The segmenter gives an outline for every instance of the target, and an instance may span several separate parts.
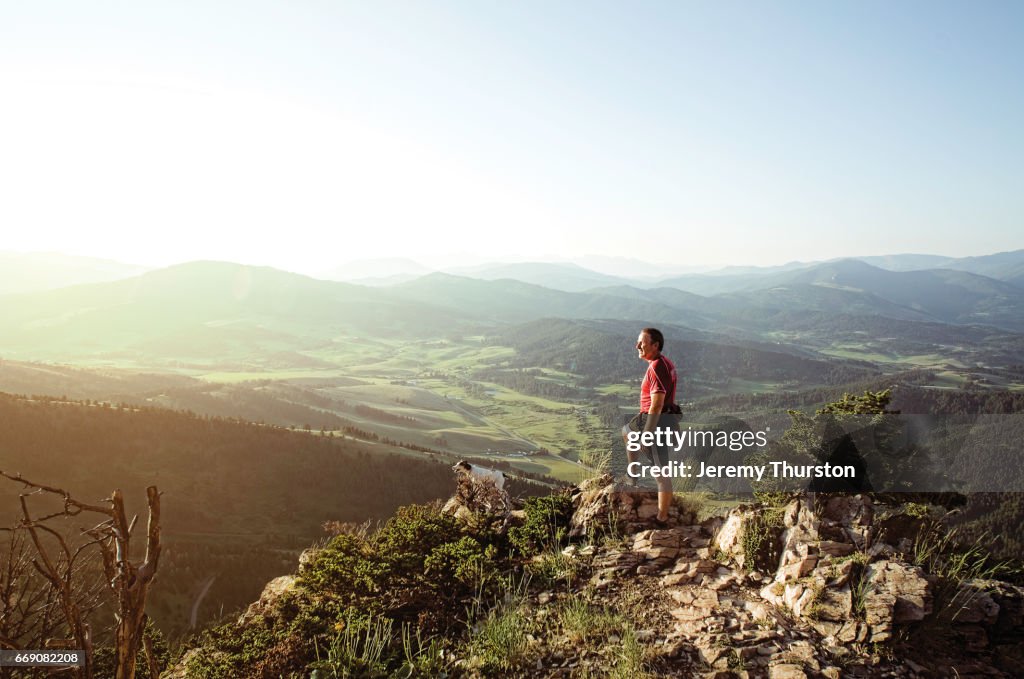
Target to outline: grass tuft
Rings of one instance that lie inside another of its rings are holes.
[[[326,649],[326,657],[321,659],[319,644],[316,645],[317,660],[307,668],[316,671],[323,677],[383,677],[387,675],[388,667],[387,651],[393,639],[392,629],[393,621],[383,617],[373,617],[363,621],[339,621],[336,626],[337,632]]]
[[[606,638],[604,637],[623,628],[625,624],[623,619],[605,607],[594,605],[583,596],[577,595],[563,600],[558,610],[557,619],[563,633],[572,643],[577,644],[590,640]]]
[[[622,633],[621,645],[618,651],[615,664],[607,676],[611,679],[645,679],[651,676],[645,661],[645,654],[644,647],[639,643],[632,625],[627,625]]]
[[[505,584],[504,590],[498,601],[485,610],[482,594],[475,598],[468,612],[469,638],[466,644],[466,659],[468,667],[478,670],[485,675],[512,671],[525,665],[529,654],[528,628],[531,622],[526,612],[528,589],[528,578],[517,581],[510,577]]]

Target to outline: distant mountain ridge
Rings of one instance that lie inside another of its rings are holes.
[[[411,259],[394,257],[396,258],[381,258],[358,260],[348,262],[322,272],[318,277],[328,280],[355,282],[362,280],[383,280],[399,278],[406,280],[430,273],[433,269]]]
[[[903,272],[930,269],[953,269],[986,276],[1018,285],[1024,284],[1024,249],[980,256],[956,257],[912,253],[874,256],[854,256],[821,261],[795,261],[782,265],[763,266],[733,265],[715,269],[677,266],[674,271],[697,271],[667,276],[665,272],[673,269],[666,264],[650,264],[631,258],[587,256],[573,261],[542,261],[494,262],[458,267],[425,265],[410,258],[396,257],[353,260],[319,272],[314,278],[378,286],[404,282],[438,271],[458,276],[488,280],[507,278],[569,292],[581,292],[592,288],[625,285],[641,288],[674,287],[704,295],[736,291],[755,284],[762,277],[834,263],[846,259],[856,259],[885,270]],[[20,293],[132,277],[153,268],[110,260],[53,253],[0,253],[0,294]]]
[[[68,255],[52,252],[18,253],[0,252],[0,295],[53,289],[75,285],[116,280],[131,277],[147,271],[147,267],[105,259]]]
[[[1021,287],[1024,286],[1024,249],[979,256],[972,256],[959,258],[912,254],[875,257],[858,257],[854,258],[875,266],[892,271],[912,271],[928,269],[948,269],[962,271],[992,278]]]
[[[266,267],[254,267],[222,262],[192,262],[154,271],[129,279],[0,298],[0,346],[6,353],[32,358],[117,355],[121,360],[137,356],[191,356],[201,358],[227,358],[241,355],[264,356],[277,352],[318,346],[339,334],[378,332],[439,331],[464,316],[425,302],[409,303],[367,287],[332,281],[324,281]]]
[[[499,264],[448,270],[451,274],[486,280],[510,279],[568,292],[581,292],[596,287],[631,283],[630,279],[600,273],[575,264],[565,263],[526,262],[522,263]]]
[[[724,313],[730,304],[757,310],[761,316],[771,310],[798,309],[850,314],[878,315],[900,320],[935,321],[958,324],[985,324],[1024,333],[1024,290],[1010,282],[951,268],[898,271],[890,271],[856,259],[845,259],[771,273],[681,277],[663,281],[665,287],[680,289],[714,300]]]
[[[489,275],[525,271],[558,278],[567,272],[577,279],[562,285],[582,286],[590,282],[611,283],[573,292],[508,278],[485,280],[436,272],[386,288],[312,278],[267,267],[256,267],[224,262],[190,262],[115,281],[0,297],[0,351],[14,359],[110,358],[120,361],[136,358],[261,361],[269,356],[294,358],[296,367],[323,365],[323,355],[338,338],[365,337],[385,332],[400,337],[442,337],[450,333],[478,333],[496,325],[526,322],[543,318],[600,319],[681,326],[755,341],[781,331],[800,344],[793,322],[805,328],[810,316],[831,317],[881,317],[899,321],[990,326],[1024,334],[1024,291],[1008,282],[951,268],[891,272],[853,258],[763,274],[706,277],[724,290],[713,295],[695,293],[677,285],[651,287],[623,284],[620,278],[593,275],[577,266],[543,265],[490,270]],[[1011,272],[1014,260],[1009,252],[1000,265]]]
[[[852,258],[886,270],[895,271],[906,271],[935,268],[939,268],[956,261],[955,258],[936,255],[914,254],[900,254],[896,255],[868,256]]]
[[[843,260],[773,277],[766,282],[774,286],[798,284],[832,287],[864,292],[937,320],[960,324],[979,323],[1024,330],[1024,291],[1009,283],[963,271],[944,269],[933,269],[899,272],[888,271],[854,259]]]
[[[485,280],[436,273],[389,288],[389,292],[402,299],[435,303],[489,320],[518,322],[549,316],[573,318],[624,318],[668,320],[677,316],[676,312],[655,300],[631,300],[616,296],[602,294],[600,290],[585,292],[568,292],[511,279]]]
[[[1024,288],[1024,249],[977,257],[967,257],[954,260],[944,265],[943,268],[950,268],[999,279]]]

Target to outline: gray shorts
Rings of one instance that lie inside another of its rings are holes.
[[[669,463],[669,456],[671,448],[667,446],[652,446],[642,448],[651,463],[663,467]],[[624,436],[631,432],[642,432],[647,422],[648,413],[640,413],[635,416],[624,426],[622,431]],[[677,425],[679,416],[665,413],[659,417],[657,430],[674,430]]]

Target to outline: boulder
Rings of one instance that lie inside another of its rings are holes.
[[[802,666],[791,663],[784,663],[770,666],[768,675],[769,679],[807,679],[807,675]]]
[[[792,501],[784,510],[783,519],[785,529],[782,535],[782,551],[775,578],[779,582],[795,579],[793,573],[808,567],[808,557],[814,556],[816,564],[817,553],[814,545],[819,541],[818,530],[819,521],[810,504],[805,498],[799,498]],[[794,569],[793,564],[802,564]]]
[[[822,518],[845,527],[863,527],[872,525],[875,511],[871,500],[865,495],[859,495],[836,494],[827,497],[820,512]]]
[[[285,575],[273,579],[266,584],[260,596],[259,600],[249,605],[245,612],[238,619],[238,624],[244,624],[258,616],[265,616],[269,615],[280,598],[285,594],[294,590],[297,582],[297,577],[293,575]]]
[[[743,536],[749,518],[746,512],[738,508],[731,511],[713,539],[714,543],[723,554],[735,558],[738,564],[743,565],[743,550],[742,546]]]
[[[976,579],[963,582],[950,604],[952,623],[959,633],[970,641],[973,647],[984,648],[988,641],[999,644],[1021,644],[1024,640],[1024,587],[992,579]],[[979,630],[983,631],[986,639],[981,639]]]
[[[931,585],[920,568],[896,561],[881,561],[868,565],[865,577],[871,589],[880,592],[892,594],[894,598],[892,621],[897,624],[922,620],[932,612],[933,604]]]
[[[842,557],[851,554],[855,549],[852,543],[829,540],[822,540],[817,545],[818,550],[821,554],[836,557]]]
[[[657,493],[619,483],[614,483],[611,475],[603,475],[583,482],[573,489],[571,496],[574,509],[570,530],[570,536],[575,537],[603,534],[609,532],[626,532],[631,524],[641,523],[640,512],[649,518],[657,515]],[[654,513],[649,511],[653,505]]]
[[[848,585],[839,589],[824,589],[818,596],[813,605],[813,617],[822,620],[838,622],[843,622],[850,619],[852,611],[852,593]]]
[[[949,604],[952,620],[955,624],[980,624],[991,627],[996,624],[999,616],[1000,608],[991,595],[984,581],[975,581],[964,582]]]
[[[304,550],[300,555],[298,561],[298,570],[300,574],[306,571],[315,560],[322,550],[316,547],[312,547]]]

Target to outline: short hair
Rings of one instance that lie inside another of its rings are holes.
[[[661,331],[655,328],[649,327],[641,329],[641,333],[646,333],[653,342],[657,343],[659,352],[664,350],[664,337]]]

